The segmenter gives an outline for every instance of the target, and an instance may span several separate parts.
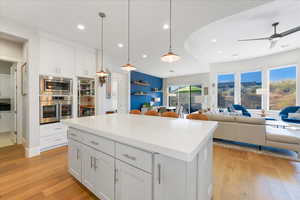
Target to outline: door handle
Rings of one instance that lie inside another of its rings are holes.
[[[115,184],[119,181],[118,176],[118,170],[119,169],[115,168]]]
[[[161,184],[161,164],[158,164],[157,168],[158,166],[158,184]]]

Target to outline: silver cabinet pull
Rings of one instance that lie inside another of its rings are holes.
[[[79,149],[77,149],[77,154],[76,157],[77,155],[77,160],[79,160]]]
[[[118,170],[119,169],[115,168],[115,184],[119,181],[118,176]]]
[[[136,161],[136,157],[128,155],[129,154],[123,154],[123,156],[131,160]]]
[[[94,157],[90,156],[90,168],[93,168],[93,158]]]
[[[99,145],[99,143],[94,141],[92,141],[90,142],[94,145]]]
[[[73,133],[70,133],[71,136],[77,137],[77,135]]]
[[[93,156],[94,162],[93,167],[96,172],[97,167],[98,169],[97,163],[97,159],[94,157]]]
[[[157,168],[158,166],[158,184],[161,184],[161,164],[158,164]]]

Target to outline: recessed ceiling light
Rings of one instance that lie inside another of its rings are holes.
[[[170,24],[164,24],[163,27],[164,30],[166,30],[170,28],[169,25]]]
[[[148,56],[146,54],[142,54],[142,58],[147,58]]]
[[[233,57],[235,57],[239,56],[239,54],[232,54]]]
[[[224,52],[220,50],[219,49],[218,53],[221,54]]]
[[[78,24],[77,27],[79,30],[85,30],[85,26],[81,24]]]
[[[211,42],[216,43],[217,41],[217,39],[212,39]]]
[[[118,43],[118,47],[121,48],[125,47],[124,46],[122,43]]]

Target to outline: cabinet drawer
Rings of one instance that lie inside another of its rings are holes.
[[[115,155],[114,144],[114,142],[106,139],[99,136],[95,136],[87,132],[80,131],[75,129],[69,129],[68,137],[92,147],[100,151],[110,155],[113,156]]]
[[[130,164],[136,167],[144,170],[148,172],[152,173],[152,154],[129,146],[117,143],[116,144],[116,157],[121,160]]]
[[[57,134],[67,133],[67,127],[61,124],[51,124],[47,125],[44,125],[40,126],[40,137],[46,137],[51,136]]]

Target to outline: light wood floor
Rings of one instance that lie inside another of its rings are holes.
[[[300,163],[289,161],[248,152],[245,152],[214,146],[214,174],[215,178],[214,193],[214,200],[300,200]],[[13,146],[0,149],[0,199],[7,200],[75,200],[98,199],[69,175],[67,171],[67,148],[65,147],[43,153],[41,156],[29,159],[24,158],[24,152],[21,146]]]

